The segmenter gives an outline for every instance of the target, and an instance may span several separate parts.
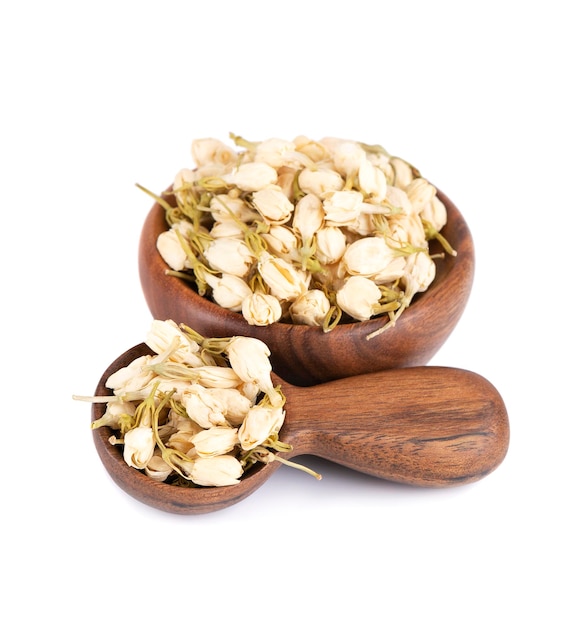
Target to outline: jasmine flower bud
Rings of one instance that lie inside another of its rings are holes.
[[[232,368],[221,366],[204,365],[196,368],[196,380],[202,385],[206,387],[222,388],[225,389],[238,387],[242,382],[240,378]]]
[[[282,309],[279,300],[273,295],[259,292],[255,292],[243,299],[242,308],[242,313],[245,319],[250,325],[265,326],[278,321],[282,315]]]
[[[226,348],[226,353],[231,366],[241,380],[248,383],[256,384],[260,390],[274,398],[274,386],[271,377],[272,366],[269,359],[270,351],[266,344],[260,340],[255,338],[238,336],[231,339]]]
[[[228,194],[217,194],[211,198],[209,207],[214,221],[222,221],[235,219],[247,224],[258,218],[259,214],[253,209],[242,198]]]
[[[145,342],[157,355],[163,355],[168,352],[167,358],[172,361],[189,364],[196,366],[200,365],[201,361],[198,354],[199,346],[184,334],[173,320],[153,320],[149,330],[146,334]]]
[[[435,187],[422,178],[416,178],[410,182],[405,189],[405,191],[410,201],[414,213],[419,213],[432,199],[436,193]]]
[[[361,276],[372,277],[381,272],[391,261],[395,255],[386,244],[384,239],[380,237],[366,237],[357,240],[347,246],[342,261],[348,273]]]
[[[344,226],[354,221],[359,215],[363,201],[363,195],[358,191],[336,191],[328,194],[324,197],[323,206],[326,221],[328,225]]]
[[[183,393],[182,400],[186,413],[192,421],[202,428],[206,429],[215,426],[230,426],[223,411],[223,405],[219,399],[208,389],[197,383],[193,383],[188,390]]]
[[[296,203],[293,215],[293,229],[300,234],[301,239],[305,242],[310,241],[319,229],[323,227],[324,223],[325,215],[322,205],[322,202],[315,194],[309,193],[304,196]]]
[[[404,213],[409,214],[413,213],[413,208],[409,198],[404,190],[394,186],[388,186],[386,190],[385,199],[393,209],[393,213],[400,214]]]
[[[278,257],[291,263],[298,258],[298,241],[294,232],[288,226],[272,225],[267,233],[261,235],[264,240],[267,244],[271,252]]]
[[[426,291],[429,286],[434,279],[436,270],[435,263],[431,257],[426,253],[422,252],[408,255],[405,270],[404,268],[403,280],[407,286],[407,290],[412,298],[413,293]]]
[[[227,454],[205,458],[197,458],[190,462],[184,462],[181,467],[190,480],[196,484],[203,486],[227,486],[237,484],[243,473],[243,468],[240,462],[236,457]]]
[[[397,247],[409,244],[414,247],[426,249],[428,245],[425,234],[423,223],[419,215],[415,213],[409,214],[399,214],[390,217],[389,222],[390,233],[389,238],[395,243]]]
[[[145,467],[145,472],[149,477],[158,482],[164,482],[169,477],[173,470],[171,466],[166,463],[159,452],[155,452]]]
[[[249,162],[251,163],[244,163],[234,170],[227,180],[243,191],[257,191],[265,188],[271,185],[276,184],[278,176],[277,171],[272,167],[265,163]]]
[[[366,158],[360,165],[358,172],[358,185],[360,190],[365,194],[372,197],[375,201],[380,201],[386,196],[387,186],[387,180],[385,175],[380,169],[376,167]]]
[[[291,305],[289,311],[294,323],[303,324],[310,326],[322,326],[325,318],[330,308],[330,302],[322,290],[318,289],[311,289],[299,296]]]
[[[173,190],[176,197],[180,204],[191,207],[197,205],[193,193],[194,186],[197,180],[197,175],[193,170],[184,168],[180,170],[176,175],[173,182]]]
[[[329,153],[325,146],[321,143],[313,140],[303,135],[299,135],[293,140],[296,150],[307,156],[314,163],[323,161],[329,157]]]
[[[308,156],[296,150],[296,145],[292,142],[277,138],[273,138],[264,141],[258,144],[255,151],[255,161],[266,163],[276,169],[288,166],[295,168],[310,165],[312,162]]]
[[[226,309],[239,313],[242,310],[243,300],[253,293],[247,282],[240,277],[225,273],[220,277],[213,275],[209,273],[206,279],[212,290],[212,298],[218,305]]]
[[[197,454],[201,457],[214,457],[225,454],[233,450],[239,442],[237,429],[227,426],[214,426],[201,431],[192,437],[191,441]]]
[[[342,230],[336,226],[325,226],[316,232],[316,256],[319,261],[326,265],[335,263],[341,259],[347,247],[346,236]]]
[[[344,141],[334,147],[333,152],[333,158],[334,166],[339,173],[347,179],[355,178],[362,165],[366,160],[366,152],[356,142]]]
[[[253,254],[243,240],[235,238],[225,238],[227,237],[213,240],[204,251],[204,255],[209,264],[212,269],[239,277],[243,277],[247,274],[251,265],[255,260]]]
[[[119,400],[112,400],[106,404],[106,408],[102,417],[92,423],[92,430],[103,426],[107,426],[114,430],[121,430],[121,422],[126,416],[133,417],[135,413],[135,405],[131,402]]]
[[[250,450],[264,443],[269,437],[278,433],[284,421],[285,413],[281,407],[274,407],[255,405],[249,411],[238,432],[241,448],[244,450]]]
[[[301,190],[305,193],[311,193],[319,198],[323,198],[325,194],[335,191],[343,190],[345,182],[340,174],[332,169],[323,167],[317,168],[304,168],[300,173],[298,179],[298,184]]]
[[[222,388],[211,388],[207,390],[209,394],[220,408],[222,413],[230,426],[239,426],[242,422],[247,413],[256,400],[259,390],[255,383],[249,383],[245,382],[236,388],[220,389]],[[245,394],[244,391],[248,391],[254,386],[252,393]]]
[[[235,162],[237,156],[234,150],[219,140],[211,138],[195,139],[191,145],[191,152],[194,163],[198,167],[204,166],[208,164],[219,164],[224,166]]]
[[[393,185],[401,189],[405,189],[413,179],[413,172],[409,163],[397,157],[391,157],[390,162],[394,172],[394,178]]]
[[[192,267],[187,251],[184,246],[189,241],[183,237],[181,242],[177,231],[181,231],[178,226],[174,226],[169,229],[160,233],[157,238],[156,246],[159,253],[167,265],[175,271],[182,271]]]
[[[263,252],[259,257],[257,266],[260,274],[263,279],[268,286],[272,294],[281,301],[291,300],[296,298],[307,289],[309,281],[309,276],[307,273],[297,269],[290,263],[284,260],[276,257],[267,252]]]
[[[439,232],[445,225],[447,221],[447,212],[444,204],[436,195],[432,197],[431,201],[424,206],[419,213],[420,217],[432,227],[434,231]]]
[[[257,191],[252,194],[253,204],[266,222],[276,224],[282,224],[288,221],[294,209],[294,206],[280,188],[275,185],[271,185]]]
[[[152,360],[152,356],[148,355],[144,355],[135,359],[129,364],[113,373],[109,376],[105,383],[106,387],[111,388],[116,396],[122,396],[140,391],[144,391],[155,376],[154,372],[147,367]]]
[[[370,279],[362,276],[350,276],[346,281],[341,289],[337,293],[337,304],[342,310],[355,319],[361,321],[370,319],[375,314],[375,308],[381,298],[382,293],[378,286]]]
[[[154,452],[155,442],[153,431],[151,427],[143,426],[137,426],[126,433],[124,439],[124,445],[123,456],[126,463],[130,466],[139,469],[144,469],[150,460]]]

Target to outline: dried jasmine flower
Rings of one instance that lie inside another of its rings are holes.
[[[212,137],[192,141],[193,169],[181,169],[176,175],[172,191],[160,197],[145,190],[165,208],[168,230],[158,236],[157,249],[169,268],[167,272],[193,281],[200,295],[210,298],[221,307],[240,313],[250,325],[263,326],[278,322],[319,326],[327,333],[339,323],[365,320],[385,314],[388,318],[382,332],[393,326],[417,293],[428,288],[435,274],[435,264],[429,250],[430,239],[438,241],[446,254],[457,254],[440,232],[447,222],[447,212],[434,187],[411,164],[377,146],[330,136],[317,141],[301,135],[292,141],[277,138],[254,142],[232,134],[235,149]],[[387,307],[376,290],[385,287],[402,294]],[[369,279],[363,291],[355,288],[354,276]],[[312,295],[318,290],[323,297]]]
[[[128,466],[143,472],[155,481],[203,486],[224,486],[237,484],[248,468],[259,461],[265,463],[276,461],[301,469],[319,478],[320,476],[307,468],[283,459],[277,452],[291,451],[291,447],[277,438],[285,418],[285,397],[280,388],[273,385],[269,348],[261,341],[250,337],[205,338],[189,327],[170,320],[154,320],[146,334],[146,344],[155,354],[139,357],[107,378],[106,385],[113,393],[107,396],[73,396],[77,399],[106,404],[103,416],[92,423],[92,429],[108,427],[115,433],[109,438],[110,444],[123,446],[123,459]]]

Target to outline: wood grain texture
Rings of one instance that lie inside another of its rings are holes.
[[[295,454],[307,453],[322,457],[359,471],[396,482],[428,486],[445,486],[473,482],[490,473],[505,457],[509,439],[508,417],[502,398],[489,381],[475,373],[454,368],[434,367],[416,367],[368,374],[311,388],[283,386],[288,398],[287,409],[290,418],[284,425],[280,438],[292,442]]]
[[[303,454],[315,455],[364,473],[395,482],[425,487],[445,487],[477,481],[493,471],[504,460],[509,444],[509,422],[504,402],[492,384],[482,377],[469,371],[438,367],[416,367],[383,371],[330,382],[311,387],[295,386],[278,379],[286,396],[286,417],[279,439],[293,445],[293,452],[282,455],[291,458]],[[197,487],[179,487],[156,482],[124,463],[121,446],[112,446],[108,441],[111,431],[104,427],[93,431],[95,445],[102,462],[115,482],[133,497],[155,508],[177,514],[198,514],[211,512],[233,505],[252,494],[282,465],[276,462],[266,465],[259,464],[235,486],[203,488]],[[110,393],[104,384],[109,375],[149,350],[143,343],[125,352],[107,368],[97,386],[96,396]],[[98,419],[104,412],[103,404],[93,404],[92,420]]]
[[[438,195],[445,204],[449,220],[442,233],[458,253],[456,257],[449,256],[437,261],[436,278],[428,290],[416,296],[411,306],[402,314],[395,327],[370,340],[366,337],[385,324],[386,317],[338,326],[331,333],[325,333],[319,328],[283,323],[276,323],[266,327],[249,326],[241,314],[229,311],[198,295],[190,283],[166,274],[167,266],[156,250],[157,236],[167,228],[163,210],[157,203],[153,206],[144,223],[140,239],[138,256],[141,285],[148,306],[154,318],[185,323],[206,337],[229,337],[239,335],[258,337],[269,346],[274,371],[290,383],[307,386],[351,376],[394,368],[424,365],[431,359],[453,331],[468,301],[474,277],[474,247],[470,231],[460,212],[446,195],[438,190]]]

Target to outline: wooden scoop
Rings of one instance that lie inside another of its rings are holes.
[[[306,454],[318,456],[366,474],[395,482],[426,487],[442,487],[475,482],[491,472],[504,460],[509,444],[509,426],[506,408],[497,390],[483,377],[470,371],[436,366],[422,366],[372,373],[306,387],[294,386],[273,375],[275,384],[280,384],[286,397],[286,418],[279,435],[280,441],[293,445],[293,452],[280,455],[287,459]],[[95,444],[101,459],[114,481],[129,494],[148,505],[171,513],[192,514],[208,513],[235,504],[251,494],[281,466],[280,462],[257,463],[237,485],[224,487],[182,487],[156,482],[124,462],[121,447],[111,445],[108,440],[112,433],[107,427],[93,430]],[[96,396],[110,393],[104,384],[109,375],[150,350],[141,343],[120,356],[104,373],[96,389]],[[104,404],[93,404],[91,417],[96,420],[103,414]]]

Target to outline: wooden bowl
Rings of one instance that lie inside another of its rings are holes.
[[[168,229],[164,211],[158,203],[154,204],[144,223],[139,244],[139,271],[142,288],[148,306],[155,319],[169,319],[186,324],[204,336],[211,337],[251,336],[263,340],[270,349],[273,369],[281,377],[294,385],[308,386],[336,379],[388,369],[424,365],[432,358],[454,329],[467,303],[473,280],[475,263],[473,241],[468,227],[458,208],[439,190],[438,196],[446,206],[449,221],[441,232],[457,252],[455,257],[448,255],[437,261],[436,277],[427,291],[416,295],[412,303],[403,313],[394,327],[369,340],[367,336],[387,323],[385,316],[367,321],[339,325],[327,334],[319,328],[280,322],[264,327],[249,325],[240,313],[232,312],[199,295],[187,281],[166,274],[168,267],[157,251],[156,242],[159,234]]]

